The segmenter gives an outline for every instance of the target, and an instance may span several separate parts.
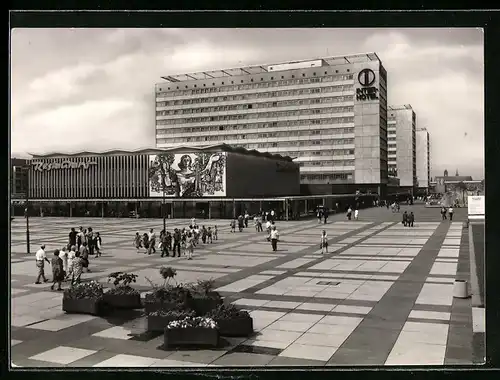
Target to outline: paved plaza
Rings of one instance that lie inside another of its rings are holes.
[[[314,220],[276,222],[281,236],[277,252],[273,252],[263,233],[257,233],[252,225],[240,233],[230,233],[229,220],[202,220],[198,224],[219,225],[219,241],[196,247],[193,260],[136,254],[132,239],[137,231],[143,233],[154,227],[157,233],[163,228],[161,219],[30,218],[31,256],[25,253],[25,220],[19,217],[12,222],[11,243],[11,362],[21,367],[169,367],[276,366],[435,365],[472,363],[472,300],[453,298],[454,279],[469,280],[469,236],[462,223],[466,217],[466,209],[456,209],[454,221],[440,221],[440,209],[427,209],[422,205],[402,206],[400,213],[393,213],[385,208],[361,209],[359,221],[347,221],[344,215],[333,215],[325,226]],[[169,351],[159,349],[163,342],[163,335],[146,333],[145,317],[140,310],[113,318],[66,314],[61,310],[62,294],[50,291],[50,284],[34,285],[36,271],[34,254],[42,242],[46,244],[49,259],[53,250],[66,244],[69,228],[81,226],[91,227],[102,235],[103,257],[90,260],[91,273],[84,273],[82,278],[99,280],[107,286],[107,274],[116,271],[127,271],[139,275],[136,287],[145,295],[151,288],[145,277],[158,284],[163,283],[158,270],[163,264],[177,268],[177,281],[182,283],[212,278],[225,300],[249,311],[254,321],[255,334],[248,338],[223,338],[223,347],[211,350]],[[415,228],[405,228],[401,223],[402,211],[411,209],[415,214]],[[319,247],[320,235],[324,228],[329,235],[329,253],[321,255]],[[168,230],[189,225],[189,220],[168,220]]]

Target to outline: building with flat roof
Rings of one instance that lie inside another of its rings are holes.
[[[56,215],[123,216],[133,212],[146,216],[159,216],[164,204],[164,213],[172,217],[190,217],[201,212],[214,217],[232,217],[234,201],[246,199],[269,199],[286,196],[298,196],[300,192],[300,177],[299,166],[290,157],[229,146],[224,143],[208,146],[188,147],[180,146],[168,149],[146,149],[135,151],[122,151],[34,154],[30,161],[29,182],[29,203],[44,210],[46,215]]]
[[[400,188],[410,191],[412,194],[417,185],[416,145],[416,115],[410,104],[401,106],[388,106],[388,136],[388,159],[389,175],[398,177],[400,181]]]
[[[300,167],[301,194],[354,193],[358,190],[377,192],[383,196],[387,187],[387,73],[376,53],[366,53],[273,64],[260,65],[176,75],[163,76],[163,83],[156,84],[156,148],[186,146],[196,147],[208,144],[224,143],[243,148],[290,156]]]
[[[418,128],[416,131],[416,158],[417,180],[419,193],[420,192],[428,193],[430,185],[431,178],[430,171],[431,173],[430,156],[430,143],[429,134],[426,128]]]

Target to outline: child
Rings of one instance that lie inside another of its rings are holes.
[[[102,240],[99,232],[97,232],[95,237],[95,241],[96,257],[100,257],[101,255]]]
[[[214,226],[213,234],[214,240],[218,240],[218,232],[217,225]]]
[[[354,214],[354,219],[357,220],[358,220],[359,210],[357,209],[355,209]]]
[[[236,221],[234,218],[230,223],[231,231],[229,232],[233,233],[235,232],[236,222]]]
[[[211,243],[213,243],[212,236],[212,232],[211,227],[208,227],[207,234],[208,241]]]
[[[322,231],[320,246],[321,250],[321,254],[324,254],[324,249],[328,254],[328,239],[327,234],[325,230]]]
[[[134,244],[136,248],[138,254],[141,247],[142,244],[141,243],[142,240],[141,239],[139,232],[136,232],[136,234],[134,240]]]

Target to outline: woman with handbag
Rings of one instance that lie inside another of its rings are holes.
[[[51,288],[51,290],[54,290],[54,287],[57,282],[58,285],[57,291],[62,291],[61,284],[65,277],[64,272],[63,265],[63,261],[59,256],[60,251],[57,248],[54,252],[54,256],[52,259],[51,263],[52,267],[53,281]]]

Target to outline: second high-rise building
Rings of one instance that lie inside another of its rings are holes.
[[[162,77],[165,81],[156,85],[156,147],[199,146],[221,143],[294,157],[301,167],[301,190],[303,194],[352,193],[357,190],[378,192],[383,195],[386,191],[387,177],[387,74],[378,56],[374,53],[321,58],[303,61],[245,67]]]

